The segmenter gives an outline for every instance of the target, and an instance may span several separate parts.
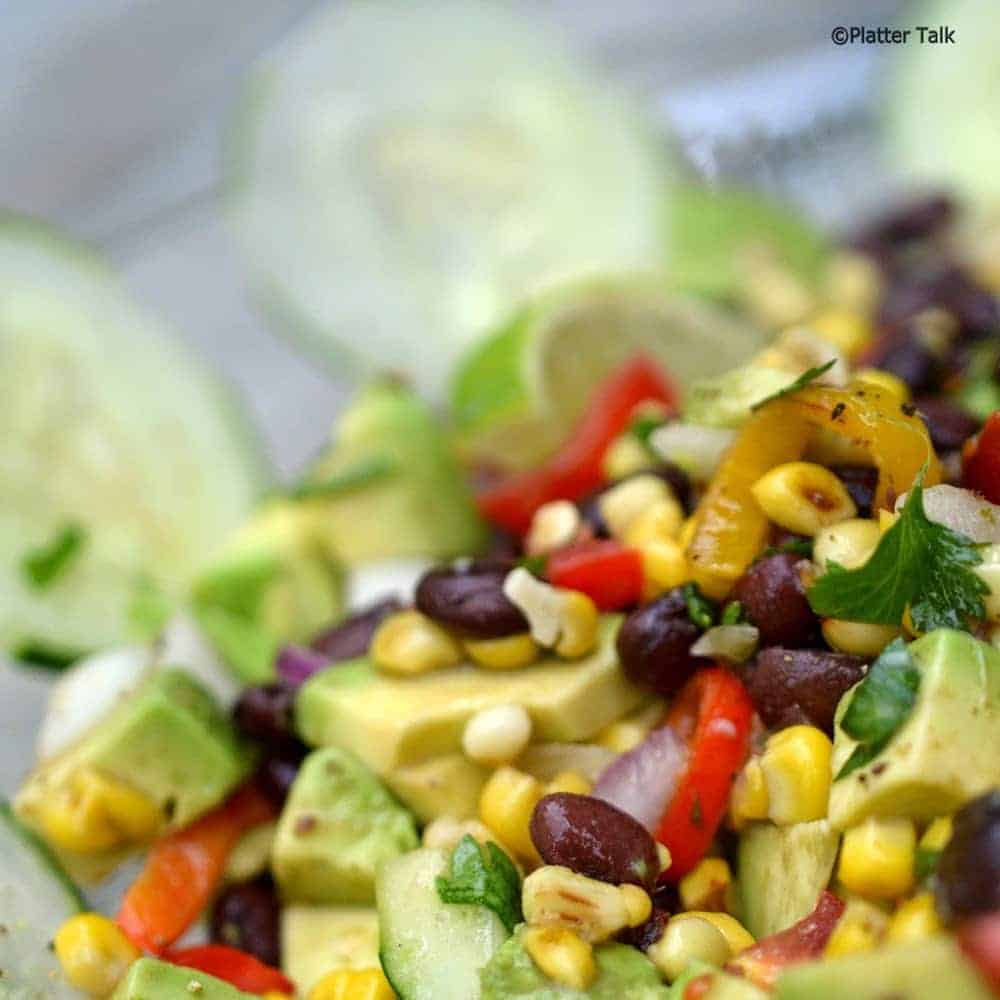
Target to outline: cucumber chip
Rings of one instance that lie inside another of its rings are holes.
[[[32,221],[3,216],[0,220],[0,489],[0,650],[54,666],[87,651],[121,641],[130,633],[130,612],[151,588],[167,602],[183,597],[193,574],[206,555],[249,511],[266,480],[254,440],[227,390],[128,298],[112,271],[89,250]]]
[[[663,255],[662,219],[667,189],[675,172],[663,142],[649,134],[640,114],[569,54],[558,34],[502,5],[459,0],[372,0],[326,6],[260,66],[248,87],[230,145],[230,200],[235,228],[257,291],[281,328],[303,334],[320,356],[408,372],[420,388],[440,399],[452,363],[475,336],[498,323],[510,306],[551,281],[586,273],[653,266]]]

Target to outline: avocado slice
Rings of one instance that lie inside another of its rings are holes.
[[[490,772],[484,767],[475,763],[461,753],[451,753],[422,762],[396,768],[384,777],[385,784],[415,816],[420,823],[427,824],[437,818],[446,816],[460,820],[477,816],[480,795]]]
[[[541,741],[584,741],[612,721],[624,715],[641,702],[644,693],[624,676],[613,644],[621,616],[607,616],[603,622],[597,649],[585,658],[571,663],[551,655],[524,669],[507,672],[488,671],[469,664],[416,677],[396,677],[380,671],[366,658],[340,664],[314,675],[300,690],[296,704],[296,724],[301,737],[310,745],[336,745],[352,751],[380,776],[387,776],[397,767],[460,751],[462,731],[469,718],[481,709],[503,704],[523,704],[533,719],[535,738]]]
[[[952,813],[962,804],[1000,783],[1000,651],[964,632],[941,628],[922,637],[908,647],[921,675],[918,697],[911,713],[884,750],[873,761],[832,784],[828,814],[832,828],[842,831],[870,816],[902,816],[928,821],[936,816]],[[857,744],[840,729],[839,723],[853,695],[853,688],[844,695],[838,707],[832,763],[833,773],[837,774]]]
[[[252,1000],[252,996],[219,979],[196,970],[176,965],[153,958],[143,957],[131,962],[125,975],[109,1000],[178,1000],[178,998],[195,997],[199,1000]]]
[[[411,389],[397,381],[387,380],[368,386],[341,417],[328,450],[314,466],[300,492],[318,512],[327,550],[352,565],[383,557],[423,556],[441,558],[476,553],[486,542],[486,529],[474,506],[472,496],[445,433],[427,404]]]
[[[308,996],[314,985],[327,973],[339,969],[356,969],[375,968],[379,966],[379,939],[377,914],[373,907],[291,905],[284,908],[281,917],[281,940],[282,970],[296,985],[301,996]]]
[[[272,855],[272,868],[283,898],[288,902],[331,903],[371,903],[374,899],[375,870],[382,861],[415,848],[419,841],[412,817],[389,794],[378,779],[352,754],[332,746],[308,754],[301,766],[279,820]]]
[[[890,1000],[941,1000],[947,998],[966,1000],[990,1000],[992,994],[971,964],[961,955],[953,938],[944,935],[921,941],[890,945],[870,952],[795,966],[779,976],[774,1000]]]
[[[811,913],[821,892],[829,884],[838,848],[839,836],[825,819],[782,827],[769,823],[754,823],[740,833],[738,857],[738,883],[744,925],[757,939],[765,937],[785,929]]]
[[[611,943],[598,946],[593,950],[599,974],[588,990],[582,991],[561,985],[549,979],[535,964],[523,945],[524,924],[496,952],[481,972],[481,1000],[593,1000],[665,1000],[670,995],[655,967],[639,950],[623,944]]]

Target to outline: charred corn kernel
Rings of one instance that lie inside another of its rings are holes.
[[[659,541],[675,541],[685,521],[683,510],[674,496],[654,501],[643,510],[630,522],[623,535],[622,540],[626,545],[637,548]]]
[[[60,926],[53,940],[53,947],[66,979],[75,987],[95,997],[106,997],[112,992],[131,962],[139,957],[140,952],[113,921],[97,913],[83,913],[71,917]]]
[[[639,516],[655,505],[668,504],[672,501],[675,507],[676,525],[674,531],[678,530],[683,519],[683,513],[668,484],[653,474],[640,474],[615,485],[602,494],[599,501],[600,511],[611,535],[622,540],[631,526]]]
[[[644,600],[651,600],[671,589],[681,586],[692,578],[691,568],[685,553],[679,542],[668,538],[649,542],[639,548],[642,564],[644,580],[643,596]]]
[[[858,825],[847,830],[843,838],[838,870],[839,879],[848,890],[868,899],[889,900],[903,896],[913,886],[916,839],[914,824],[910,819],[871,817]]]
[[[525,920],[529,925],[539,927],[564,927],[573,931],[585,940],[594,943],[606,940],[625,928],[643,923],[651,911],[651,900],[637,885],[616,886],[576,873],[565,867],[545,865],[532,872],[524,881],[522,889],[522,904]]]
[[[480,797],[480,820],[505,844],[509,845],[517,856],[536,863],[540,860],[530,836],[529,827],[532,812],[544,792],[540,783],[533,777],[509,766],[504,766],[495,771],[485,784]]]
[[[725,935],[715,926],[703,917],[686,914],[680,914],[669,920],[660,939],[647,950],[647,955],[667,981],[672,981],[682,974],[690,963],[698,961],[714,966],[721,966],[733,956]]]
[[[873,329],[871,323],[865,316],[853,309],[832,307],[818,312],[806,321],[807,327],[827,340],[847,356],[852,358],[871,340]]]
[[[594,738],[595,743],[619,754],[625,753],[635,748],[662,719],[665,713],[665,706],[661,701],[657,700],[639,711],[610,724],[600,731]]]
[[[399,674],[419,674],[456,665],[462,661],[462,651],[460,646],[450,634],[426,616],[415,610],[404,610],[391,615],[380,624],[373,637],[370,649],[371,658],[378,667],[389,672]]]
[[[50,796],[42,806],[39,819],[45,838],[59,848],[83,854],[102,852],[133,843],[140,843],[151,838],[162,824],[163,817],[156,803],[129,785],[88,766],[77,771],[67,786]]]
[[[597,969],[591,944],[572,931],[561,927],[530,927],[524,932],[522,943],[529,956],[542,973],[550,980],[574,990],[586,991],[597,977]]]
[[[769,807],[768,789],[759,757],[750,757],[734,783],[730,799],[730,822],[734,829],[741,830],[747,822],[767,819]]]
[[[556,500],[542,505],[534,514],[529,532],[525,540],[525,548],[529,555],[544,555],[571,543],[576,537],[580,529],[582,521],[579,510],[573,502],[566,500]]]
[[[822,572],[826,570],[830,562],[834,562],[846,569],[854,569],[863,565],[874,551],[882,537],[877,523],[874,519],[851,518],[831,527],[823,529],[815,538],[813,550],[813,560]]]
[[[540,657],[540,648],[529,633],[519,633],[509,636],[489,639],[467,640],[462,644],[470,659],[480,666],[492,670],[516,670],[534,663]]]
[[[885,509],[880,509],[878,513],[878,518],[879,530],[884,535],[898,520],[899,514]]]
[[[827,643],[834,649],[841,652],[864,657],[875,657],[894,639],[900,634],[900,628],[893,626],[846,621],[837,619],[824,619],[821,626],[822,633]]]
[[[901,403],[906,403],[910,401],[911,395],[908,385],[901,379],[891,372],[875,368],[865,368],[855,373],[856,379],[874,386],[886,394],[895,398]]]
[[[796,725],[777,732],[769,738],[760,762],[768,797],[768,818],[780,826],[820,819],[826,816],[831,779],[831,741],[820,729],[807,725]]]
[[[848,902],[827,943],[824,953],[825,958],[833,958],[870,951],[876,948],[884,937],[888,921],[887,915],[876,906],[864,900],[853,899]]]
[[[568,793],[582,795],[589,795],[592,790],[592,784],[587,778],[575,771],[564,771],[557,774],[545,787],[545,794]]]
[[[680,529],[677,539],[685,553],[690,545],[696,531],[698,523],[696,516],[693,514],[686,518]]]
[[[715,911],[697,911],[690,911],[690,915],[706,920],[722,933],[728,944],[732,955],[736,955],[741,951],[755,944],[755,938],[736,918],[727,913]]]
[[[933,895],[924,891],[901,903],[889,921],[887,935],[888,941],[916,941],[923,940],[942,931],[942,925],[937,913]]]
[[[592,599],[579,591],[561,590],[562,600],[560,611],[560,637],[555,646],[555,651],[561,658],[576,659],[589,653],[596,646],[600,618],[598,610]]]
[[[531,717],[522,705],[500,705],[480,710],[469,719],[463,731],[462,742],[463,751],[469,759],[487,766],[496,766],[511,762],[522,753],[530,741],[532,729]]]
[[[941,816],[933,820],[926,829],[920,839],[919,846],[922,850],[942,851],[951,839],[953,827],[953,821],[951,816]]]
[[[842,481],[831,471],[818,464],[800,461],[781,464],[760,478],[751,488],[754,498],[770,520],[782,527],[799,534],[815,536],[825,528],[856,516],[857,509]]]
[[[871,259],[857,252],[843,251],[834,254],[827,266],[824,283],[826,298],[836,305],[863,315],[871,313],[875,308],[881,295],[884,283],[879,269]]]
[[[333,971],[324,976],[312,989],[309,994],[309,1000],[395,1000],[395,994],[380,968],[366,968],[364,969],[341,969]]]
[[[602,471],[608,481],[614,482],[648,469],[653,463],[650,452],[634,434],[627,432],[618,436],[606,450],[602,459]]]
[[[731,869],[724,858],[709,857],[704,859],[691,871],[680,880],[679,887],[680,899],[684,910],[689,911],[693,910],[718,912],[726,910],[726,898],[733,881]]]

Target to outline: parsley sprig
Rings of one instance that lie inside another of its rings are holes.
[[[755,412],[770,402],[797,392],[806,387],[830,370],[837,363],[837,359],[832,359],[824,364],[809,369],[788,385],[752,405],[750,410]]]
[[[518,872],[508,856],[492,840],[481,846],[471,835],[465,835],[453,851],[449,875],[438,876],[436,883],[438,894],[443,902],[450,903],[482,905],[493,911],[510,932],[521,921],[520,882]]]

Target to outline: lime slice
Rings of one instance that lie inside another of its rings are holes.
[[[453,415],[462,450],[469,458],[512,469],[530,467],[548,454],[567,436],[599,381],[630,356],[642,350],[658,361],[680,386],[688,381],[721,373],[751,357],[763,344],[763,334],[737,317],[709,303],[670,292],[664,279],[652,277],[596,280],[578,283],[545,293],[520,310],[509,322],[474,348],[455,372],[451,395]]]

